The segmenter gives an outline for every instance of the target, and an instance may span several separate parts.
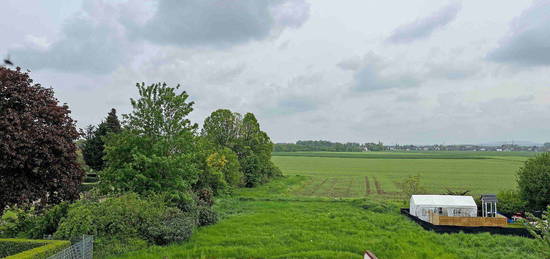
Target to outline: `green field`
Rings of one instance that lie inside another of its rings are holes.
[[[380,259],[391,258],[542,258],[540,243],[528,238],[483,234],[438,234],[425,230],[399,213],[399,207],[406,206],[402,201],[391,200],[397,190],[393,182],[409,175],[421,174],[423,183],[431,192],[438,193],[447,187],[459,190],[470,190],[474,193],[489,193],[514,186],[515,172],[532,153],[462,153],[458,152],[416,153],[308,153],[278,153],[272,159],[282,170],[286,176],[259,187],[239,189],[233,195],[216,199],[215,209],[221,216],[220,223],[198,229],[188,241],[166,247],[153,247],[114,258],[361,258],[365,250],[373,251]]]
[[[425,230],[398,212],[398,206],[403,205],[392,202],[376,202],[367,198],[357,199],[340,199],[312,197],[296,197],[292,190],[306,182],[308,177],[292,176],[279,179],[258,188],[240,190],[233,196],[217,200],[216,210],[224,217],[218,224],[201,228],[186,242],[166,247],[155,247],[130,253],[116,258],[361,258],[365,250],[373,251],[380,259],[412,258],[542,258],[538,251],[540,245],[533,240],[526,238],[485,234],[438,234]]]
[[[303,175],[312,177],[307,183],[295,190],[295,195],[330,197],[362,197],[372,195],[382,195],[390,197],[397,191],[395,182],[412,175],[421,175],[424,187],[431,193],[442,193],[449,189],[457,191],[469,190],[471,194],[496,193],[501,190],[515,187],[515,174],[522,165],[524,161],[535,154],[531,152],[428,152],[424,153],[416,152],[405,153],[379,152],[350,153],[340,152],[296,152],[292,153],[275,153],[272,159],[285,175]]]

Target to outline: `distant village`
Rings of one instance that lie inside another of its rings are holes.
[[[484,151],[505,152],[518,151],[541,152],[545,152],[550,151],[550,143],[545,143],[544,145],[532,146],[523,146],[515,144],[506,144],[494,146],[476,145],[413,145],[402,145],[386,146],[384,150],[395,151]],[[365,151],[369,151],[368,147],[365,147]]]
[[[546,152],[550,151],[550,143],[526,145],[527,144],[516,144],[512,143],[502,144],[473,145],[469,144],[455,145],[446,145],[442,144],[428,145],[385,145],[381,142],[375,143],[364,143],[364,144],[352,142],[344,143],[333,142],[320,140],[316,141],[306,140],[308,141],[298,141],[295,143],[278,143],[274,145],[274,152],[317,151],[348,152],[390,151],[456,151],[507,152],[515,151],[536,152]]]

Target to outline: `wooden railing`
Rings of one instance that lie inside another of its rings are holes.
[[[461,217],[445,216],[441,216],[432,212],[429,212],[429,220],[431,224],[438,225],[464,226],[469,226],[473,227],[480,226],[498,226],[502,227],[507,225],[507,220],[504,216],[497,215],[497,217]]]

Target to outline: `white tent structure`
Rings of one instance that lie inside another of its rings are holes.
[[[442,216],[471,217],[477,217],[477,206],[474,200],[471,196],[438,195],[412,195],[410,201],[410,214],[419,218],[429,223],[429,212]]]

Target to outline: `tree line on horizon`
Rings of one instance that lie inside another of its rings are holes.
[[[386,149],[383,143],[366,143],[362,144],[353,142],[341,143],[322,140],[300,140],[295,143],[278,143],[274,144],[273,151],[276,152],[288,152],[311,151],[319,151],[342,152],[352,152],[375,151],[382,151]]]

